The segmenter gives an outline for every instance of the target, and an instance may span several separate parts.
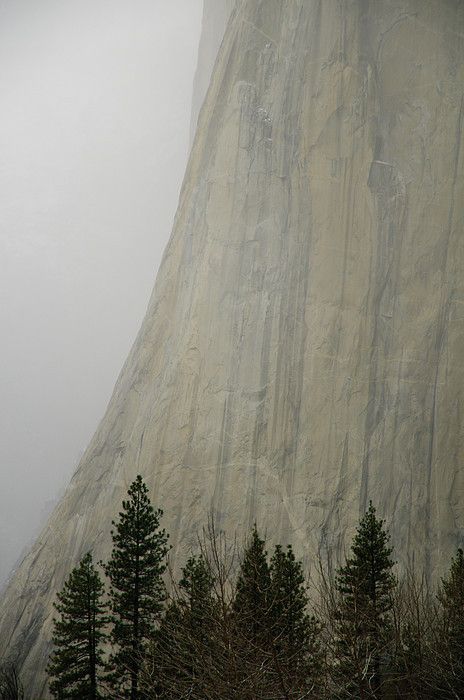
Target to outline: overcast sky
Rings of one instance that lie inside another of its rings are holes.
[[[140,325],[163,250],[169,236],[187,156],[192,88],[201,23],[202,0],[0,0],[0,477],[0,582],[4,579],[24,547],[36,533],[54,501],[66,485],[104,411],[116,379]]]

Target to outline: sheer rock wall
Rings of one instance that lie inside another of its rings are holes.
[[[176,564],[180,565],[212,508],[218,525],[233,533],[246,531],[255,520],[271,539],[294,542],[298,554],[308,560],[319,551],[342,552],[370,498],[387,518],[400,563],[412,559],[432,577],[440,574],[456,544],[462,543],[464,523],[464,236],[462,231],[464,186],[462,135],[464,72],[464,4],[458,0],[241,0],[228,26],[199,123],[173,229],[143,326],[120,376],[106,414],[61,503],[11,581],[0,608],[0,638],[10,654],[17,657],[31,698],[40,697],[51,629],[52,599],[72,567],[90,547],[98,559],[108,555],[110,522],[136,473],[144,475],[155,504],[163,506]]]

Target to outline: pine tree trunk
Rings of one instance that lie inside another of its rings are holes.
[[[138,696],[138,677],[139,661],[138,657],[139,649],[139,572],[140,563],[139,558],[139,543],[137,540],[137,545],[135,567],[134,603],[133,647],[133,657],[131,663],[131,700],[137,700]]]
[[[88,642],[89,664],[90,692],[89,696],[90,700],[96,700],[97,696],[96,681],[96,665],[95,642],[95,623],[92,612],[95,601],[92,601],[92,596],[90,587],[91,583],[89,578],[88,585]]]

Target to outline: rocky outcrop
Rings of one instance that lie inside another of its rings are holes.
[[[121,374],[105,416],[58,508],[11,582],[2,602],[0,631],[3,647],[18,658],[32,698],[40,696],[50,635],[53,594],[82,554],[91,547],[97,559],[108,554],[110,521],[135,474],[141,473],[149,484],[153,501],[164,509],[175,561],[181,561],[212,508],[219,526],[242,533],[256,520],[272,539],[294,542],[299,554],[308,559],[321,550],[341,551],[370,497],[387,518],[400,562],[412,558],[432,576],[439,573],[464,533],[464,237],[462,229],[464,182],[462,131],[464,74],[464,4],[458,0],[241,0],[229,24],[200,119],[172,233],[143,326]]]

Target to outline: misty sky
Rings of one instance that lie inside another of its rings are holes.
[[[0,565],[0,584],[66,485],[104,411],[116,379],[140,325],[164,247],[169,236],[187,156],[192,88],[201,23],[202,0],[0,0]]]

